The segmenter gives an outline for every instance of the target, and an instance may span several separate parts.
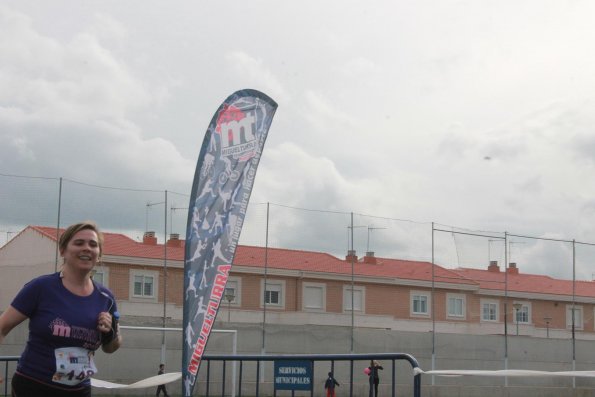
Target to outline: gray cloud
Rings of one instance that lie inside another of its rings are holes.
[[[189,3],[165,8],[154,2],[94,2],[84,7],[66,0],[46,4],[31,0],[6,0],[0,8],[0,173],[50,177],[54,179],[26,183],[9,191],[2,187],[0,204],[5,224],[49,223],[55,219],[56,180],[61,177],[89,184],[151,190],[156,192],[113,193],[67,182],[69,216],[99,216],[106,225],[136,234],[146,226],[159,230],[164,226],[159,205],[147,208],[147,202],[160,203],[163,190],[171,191],[170,204],[184,208],[205,129],[221,101],[238,88],[257,88],[267,93],[280,104],[267,142],[251,201],[272,202],[291,206],[416,220],[413,224],[361,216],[362,226],[388,227],[373,233],[376,254],[422,259],[429,257],[428,221],[480,230],[517,231],[534,235],[554,235],[595,241],[592,176],[595,147],[592,130],[595,57],[591,55],[594,5],[588,2],[523,3],[504,1],[490,7],[459,1],[408,3],[382,1],[373,5],[307,1],[299,4],[273,2],[226,4]],[[343,253],[347,245],[345,215],[292,213],[289,209],[274,223],[277,244]],[[451,235],[439,247],[444,263],[486,264],[486,241],[458,241],[459,259]],[[537,247],[523,261],[523,269],[555,272],[557,254]],[[255,211],[254,226],[247,223],[243,240],[261,235],[261,212]],[[363,252],[367,236],[363,228],[355,233],[358,252]],[[170,221],[183,231],[184,217],[179,209]],[[69,17],[58,20],[68,5]]]

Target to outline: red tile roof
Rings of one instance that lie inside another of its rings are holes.
[[[270,268],[305,271],[351,275],[351,262],[341,259],[326,253],[307,251],[273,248],[269,248],[267,254],[267,263]],[[354,263],[354,275],[361,276],[394,279],[404,279],[422,281],[431,281],[431,263],[381,258],[376,258],[376,264],[365,264],[361,260]],[[265,251],[264,247],[244,246],[239,246],[233,263],[241,266],[264,267],[265,257]],[[435,281],[440,282],[475,284],[472,280],[467,279],[449,270],[435,266]]]
[[[151,245],[138,242],[123,234],[106,232],[102,232],[104,236],[104,240],[103,255],[134,257],[153,259],[162,259],[164,256],[164,249],[163,244]],[[182,247],[167,247],[167,254],[169,259],[183,261],[184,257],[184,248],[182,244]],[[29,226],[29,227],[56,241],[56,228],[39,226]],[[61,235],[65,230],[60,228],[59,235]]]
[[[529,274],[511,274],[509,273],[506,278],[507,286],[508,291],[549,294],[571,296],[573,288],[572,280],[555,279],[549,276]],[[453,271],[463,276],[478,282],[481,289],[505,291],[505,272],[492,272],[487,270],[466,268],[453,269]],[[589,281],[577,281],[575,285],[575,292],[576,296],[589,297],[595,297],[595,282]]]
[[[271,268],[347,275],[351,275],[351,262],[326,253],[276,248],[268,248],[267,253],[267,265]],[[393,259],[376,257],[376,264],[364,264],[361,259],[354,264],[354,274],[358,276],[407,280],[432,281],[432,264],[427,262]],[[450,270],[434,264],[435,282],[475,285],[482,289],[504,291],[505,272],[494,272],[482,269],[462,268]],[[555,279],[548,276],[525,274],[508,274],[508,291],[572,296],[572,280]],[[151,245],[136,241],[122,234],[104,232],[104,255],[157,259],[163,258],[164,252],[163,244]],[[264,267],[265,248],[261,247],[238,245],[234,261],[235,265],[253,267]],[[577,280],[575,292],[577,296],[595,297],[595,282]],[[184,261],[184,246],[182,242],[182,247],[167,247],[168,259]],[[51,227],[28,226],[51,239],[56,240],[56,229]]]
[[[326,253],[276,248],[269,248],[266,253],[267,257],[267,266],[271,268],[347,275],[351,275],[351,263],[345,260]],[[365,264],[360,260],[354,264],[354,274],[360,276],[396,279],[404,279],[422,281],[432,281],[432,263],[384,258],[376,258],[376,264]],[[164,252],[163,244],[151,245],[136,241],[122,234],[104,232],[104,255],[157,259],[163,258]],[[240,266],[259,267],[264,267],[265,257],[265,248],[261,247],[238,245],[233,263]],[[436,282],[457,283],[472,285],[477,283],[452,271],[435,265],[434,270]],[[180,247],[168,247],[167,254],[169,259],[183,261],[184,257],[184,246]],[[56,229],[51,227],[30,226],[35,230],[54,240],[56,239]],[[59,235],[65,230],[61,229]]]
[[[432,281],[432,264],[428,262],[405,260],[382,258],[377,258],[377,265],[369,265],[373,269],[378,266],[377,272],[386,274],[390,277],[405,279]],[[460,275],[453,271],[434,264],[434,281],[441,283],[453,283],[473,285],[478,285],[475,281],[469,278]]]

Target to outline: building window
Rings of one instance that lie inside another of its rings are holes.
[[[265,286],[264,278],[261,282],[261,291],[264,291],[263,297],[265,301],[261,301],[262,307],[265,302],[268,308],[270,306],[282,308],[284,307],[284,300],[285,282],[277,280],[266,280],[266,290]]]
[[[515,302],[513,303],[514,318],[516,323],[523,324],[528,324],[530,323],[531,315],[531,310],[530,305],[529,303],[521,302]],[[515,303],[520,303],[521,307],[517,310],[514,306]]]
[[[494,322],[498,321],[499,315],[499,304],[497,301],[481,300],[481,317],[482,321],[487,321]]]
[[[158,282],[158,272],[152,271],[140,271],[136,270],[131,272],[131,284],[132,298],[139,299],[149,299],[155,301],[157,300]]]
[[[280,305],[281,303],[280,294],[281,296],[281,290],[280,286],[276,285],[272,286],[267,286],[267,290],[265,292],[265,301],[267,304]]]
[[[574,305],[574,323],[575,329],[583,330],[583,307],[581,306]],[[567,329],[572,329],[572,317],[573,305],[566,305],[566,323]]]
[[[453,318],[461,319],[465,317],[465,296],[456,294],[447,294],[447,316]]]
[[[326,285],[319,283],[303,283],[303,310],[320,311],[325,311],[326,303]]]
[[[352,290],[351,286],[344,286],[343,293],[343,305],[344,311],[352,312],[352,306],[354,312],[359,312],[363,313],[364,304],[365,298],[365,288],[360,286],[355,286]]]
[[[135,275],[134,280],[134,296],[150,297],[154,296],[154,290],[153,286],[154,284],[154,280],[152,276],[140,275]]]
[[[414,315],[425,315],[425,316],[429,315],[429,306],[430,298],[428,294],[413,291],[411,294],[411,314]]]
[[[106,287],[109,287],[108,283],[109,277],[108,278],[109,272],[109,268],[104,266],[100,266],[102,267],[96,267],[93,272],[92,274],[92,278],[94,282],[98,283]]]
[[[235,306],[239,306],[241,303],[241,301],[240,278],[234,277],[229,277],[226,285],[223,298],[225,303],[231,305]],[[231,297],[231,301],[229,300]]]

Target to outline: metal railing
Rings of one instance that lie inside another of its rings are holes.
[[[278,360],[287,361],[311,361],[313,373],[316,363],[330,363],[331,372],[334,372],[335,362],[349,362],[349,396],[353,397],[354,371],[354,362],[359,361],[376,360],[391,361],[391,396],[396,397],[396,370],[395,361],[400,360],[406,361],[412,366],[411,376],[413,380],[413,397],[421,397],[421,374],[414,375],[413,368],[420,368],[417,360],[409,354],[403,353],[377,353],[375,354],[345,354],[287,355],[205,355],[203,359],[206,369],[205,397],[216,396],[211,393],[210,386],[213,381],[210,375],[212,362],[222,362],[221,377],[221,396],[225,396],[226,372],[226,363],[239,362],[239,370],[237,386],[237,392],[233,389],[231,395],[241,397],[245,363],[252,362],[256,365],[256,377],[254,381],[256,397],[260,396],[261,373],[259,365],[263,362],[273,362]],[[9,362],[17,362],[20,356],[0,356],[0,362],[4,362],[4,397],[8,396],[8,368]],[[310,396],[314,396],[314,389],[310,388]],[[278,395],[274,389],[274,396]]]
[[[331,372],[334,372],[335,362],[349,362],[349,396],[354,397],[354,362],[359,361],[376,360],[391,361],[391,396],[396,397],[396,370],[395,361],[402,360],[408,361],[412,368],[411,375],[413,382],[413,397],[421,397],[421,374],[414,375],[413,368],[419,368],[418,362],[412,355],[404,353],[377,353],[375,354],[319,354],[311,355],[307,354],[287,355],[205,355],[203,359],[206,370],[205,397],[214,396],[220,394],[211,394],[210,385],[219,381],[211,379],[211,362],[222,362],[222,369],[216,372],[221,373],[221,396],[225,396],[226,372],[226,363],[239,362],[239,370],[237,386],[237,390],[232,390],[231,395],[241,397],[243,388],[244,362],[255,362],[256,379],[254,381],[254,394],[250,393],[251,396],[260,396],[261,374],[261,362],[288,361],[310,361],[312,365],[312,373],[314,377],[316,363],[330,363]],[[314,388],[309,388],[310,396],[314,397]],[[277,393],[276,387],[273,392],[275,397]]]
[[[4,369],[2,379],[3,377],[3,397],[9,396],[8,391],[8,368],[9,362],[14,362],[16,363],[20,357],[21,356],[0,356],[0,362],[3,362]]]

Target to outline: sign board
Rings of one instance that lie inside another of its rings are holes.
[[[275,388],[277,390],[312,390],[312,382],[313,378],[312,363],[311,361],[281,360],[275,360],[274,370]]]

